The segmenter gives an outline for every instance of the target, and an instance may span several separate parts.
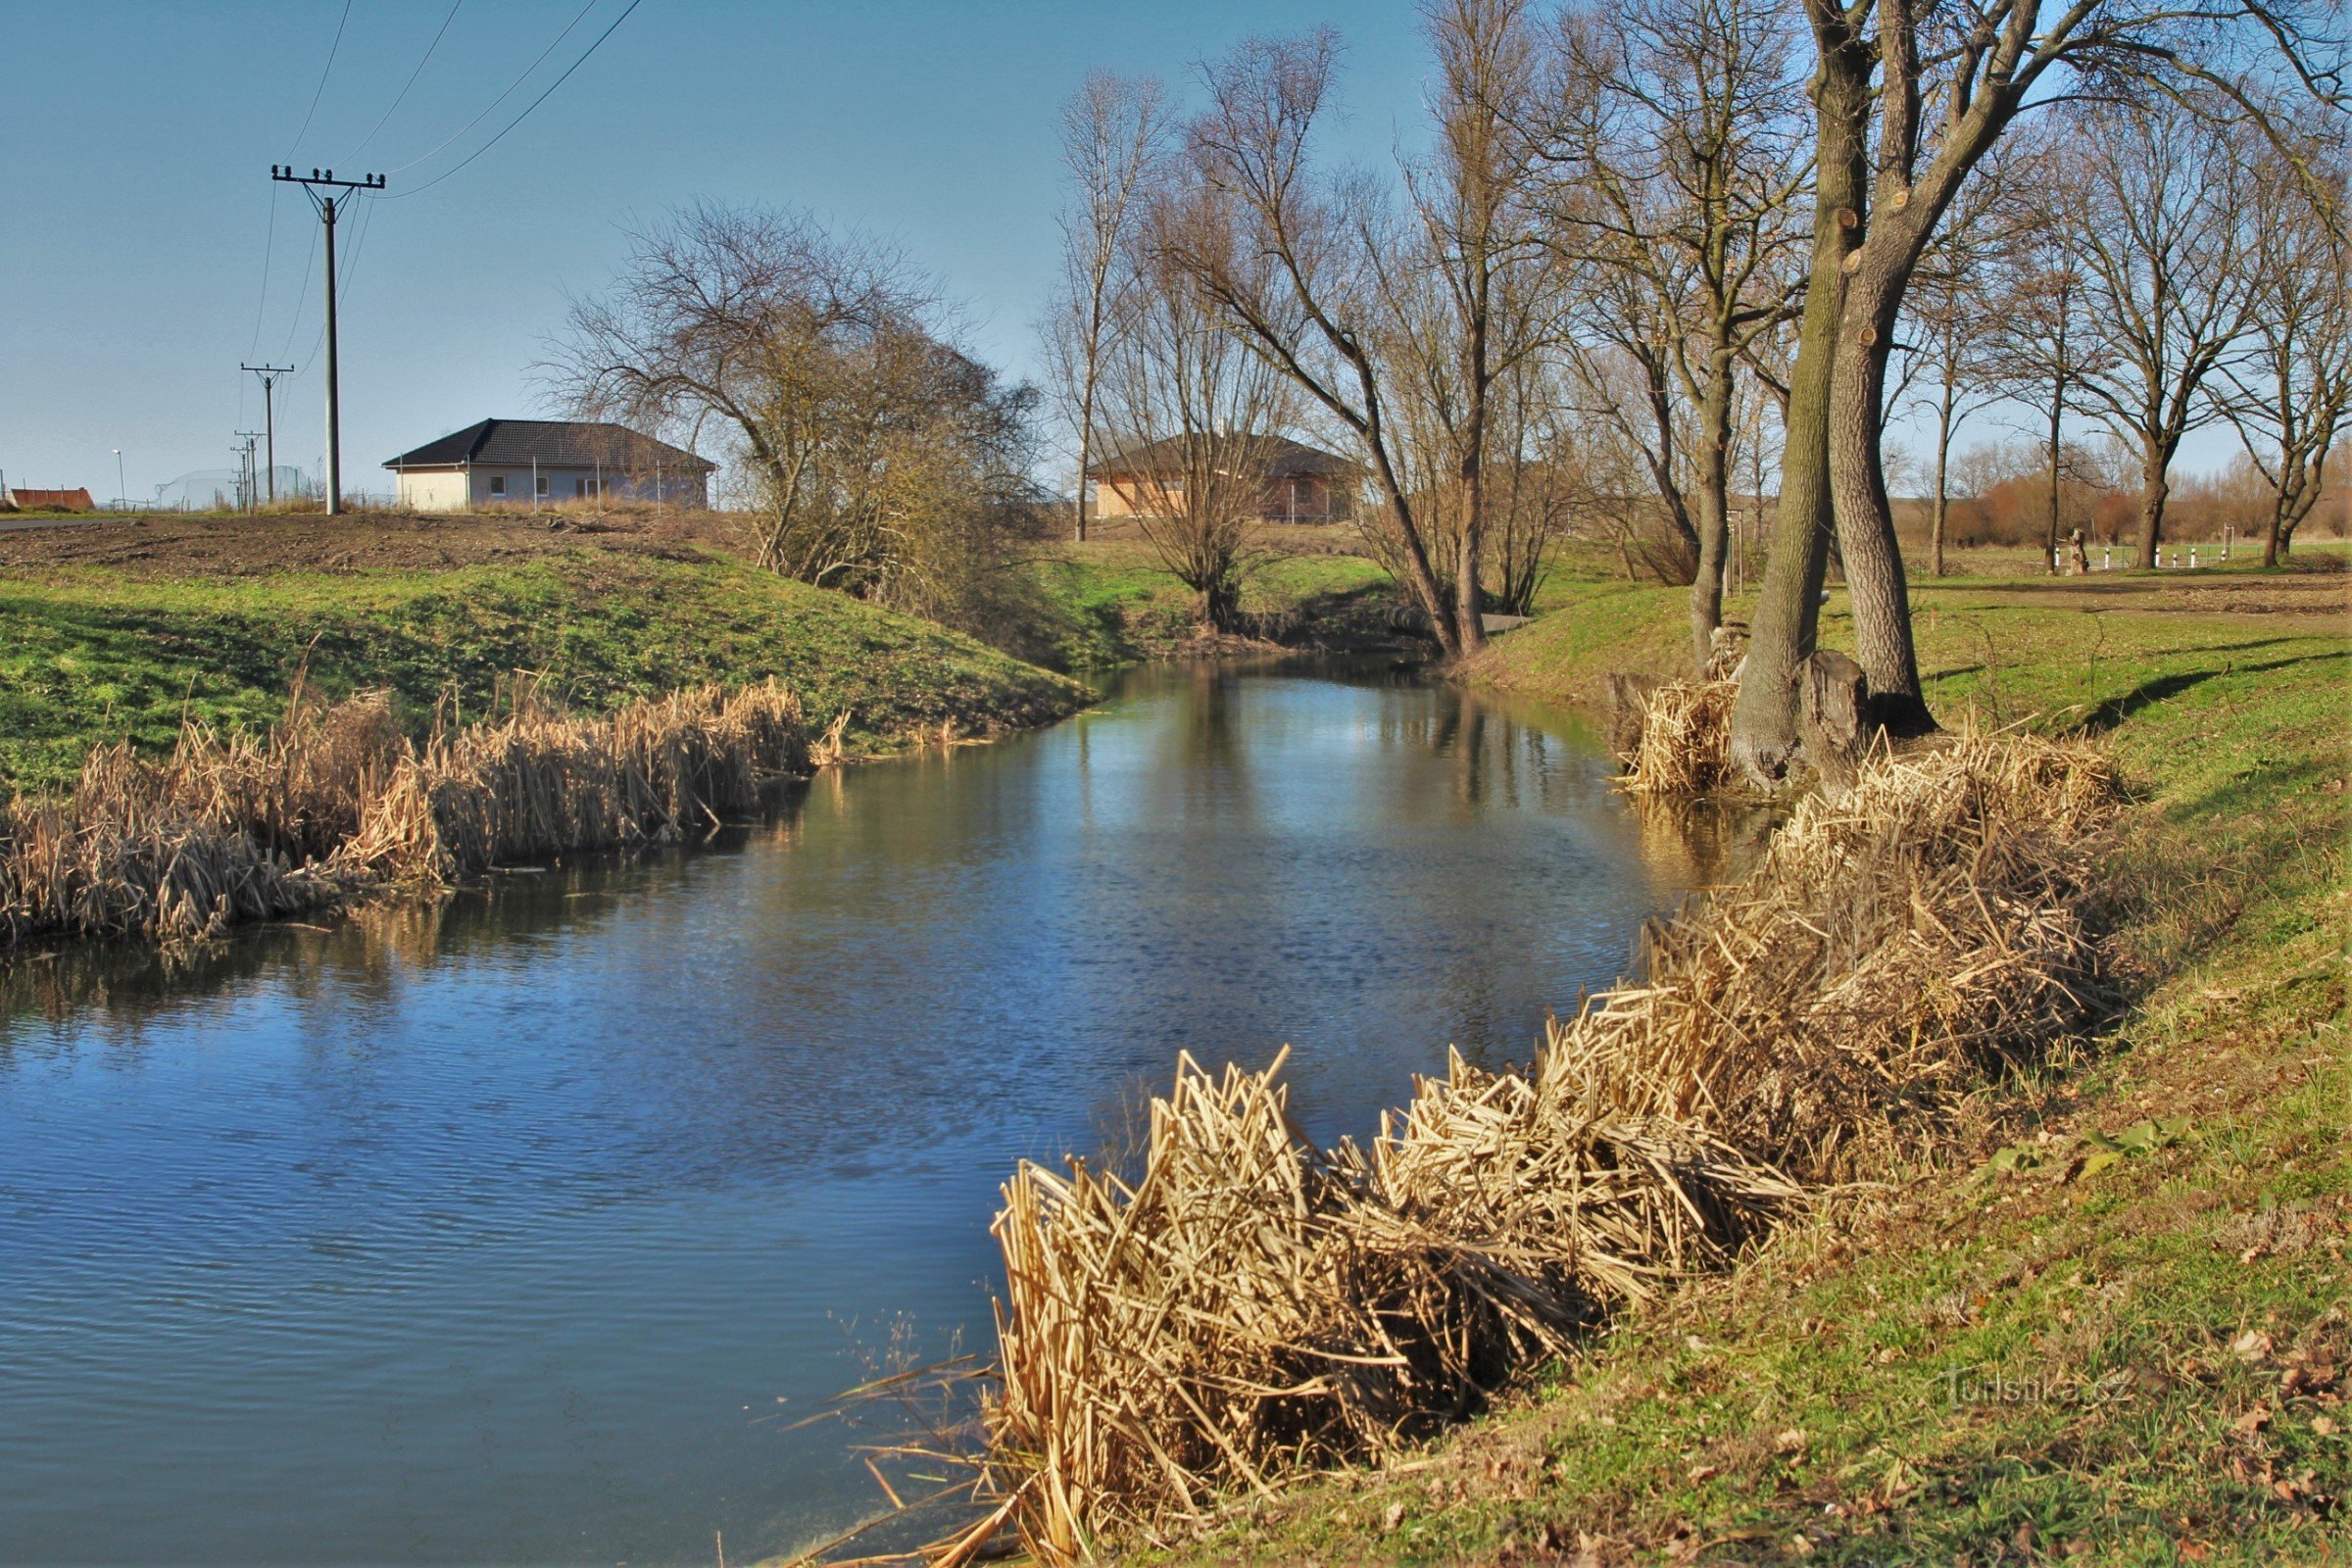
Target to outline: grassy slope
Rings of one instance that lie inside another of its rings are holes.
[[[1194,596],[1166,571],[1149,546],[1131,539],[1061,545],[1034,564],[1053,624],[1049,636],[1055,662],[1077,670],[1170,656],[1182,650],[1194,629]],[[1253,613],[1308,619],[1310,632],[1348,632],[1348,614],[1378,601],[1378,616],[1385,616],[1389,578],[1372,562],[1347,553],[1278,555],[1253,571],[1244,591],[1244,610]]]
[[[1323,1561],[1657,1560],[1983,1563],[2074,1554],[2101,1564],[2340,1559],[2352,1480],[2352,1332],[2345,1322],[2352,1191],[2345,1133],[2352,1070],[2343,1024],[2348,750],[2346,701],[2352,655],[2341,621],[2114,606],[2099,618],[1964,581],[1922,594],[1922,656],[1943,713],[1965,704],[2104,732],[2144,802],[2128,819],[2118,867],[2137,897],[2123,937],[2147,984],[2130,1011],[2069,1070],[1999,1094],[1985,1134],[1942,1168],[1845,1198],[1728,1280],[1708,1282],[1624,1324],[1529,1396],[1382,1475],[1345,1478],[1250,1513],[1210,1546],[1203,1560]],[[1528,688],[1582,691],[1588,668],[1679,651],[1679,594],[1564,584],[1562,616],[1506,638],[1481,672]],[[2180,1141],[2090,1169],[2078,1137],[2178,1119]],[[1987,1156],[2014,1141],[2033,1170],[1996,1174]]]
[[[853,735],[869,751],[950,723],[961,735],[1044,720],[1076,707],[1081,689],[940,627],[715,560],[679,561],[587,550],[516,564],[478,564],[448,570],[153,579],[91,566],[0,577],[0,784],[33,789],[69,781],[91,743],[126,734],[145,747],[169,746],[183,710],[220,725],[260,726],[278,712],[298,668],[330,693],[386,685],[418,723],[446,691],[469,713],[483,712],[513,670],[536,671],[568,700],[589,710],[709,679],[738,685],[772,673],[800,690],[819,723],[850,707]]]

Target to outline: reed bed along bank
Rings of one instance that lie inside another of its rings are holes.
[[[1820,1186],[1884,1169],[1948,1134],[1964,1101],[2003,1064],[2038,1054],[2082,1025],[2103,989],[2092,857],[2116,800],[2108,765],[2083,746],[1965,734],[1947,749],[1868,760],[1848,795],[1802,800],[1751,873],[1649,930],[1642,983],[1597,996],[1571,1020],[1555,1021],[1526,1072],[1484,1073],[1455,1056],[1364,1145],[1315,1150],[1289,1121],[1278,1068],[1211,1074],[1183,1058],[1171,1095],[1152,1103],[1149,1149],[1134,1180],[1084,1162],[1016,1169],[996,1223],[1007,1272],[998,1315],[1000,1384],[986,1410],[991,1475],[1028,1549],[1056,1563],[1184,1531],[1232,1494],[1379,1453],[1471,1408],[1514,1371],[1568,1348],[1598,1318],[1693,1271],[1728,1265]]]
[[[1731,679],[1669,680],[1647,690],[1626,735],[1624,787],[1633,794],[1665,797],[1693,797],[1720,790],[1734,778],[1729,745],[1731,718],[1740,687]]]
[[[46,936],[137,938],[168,944],[204,940],[238,922],[328,909],[386,890],[431,891],[499,863],[667,840],[756,808],[774,780],[808,770],[812,752],[798,698],[772,681],[729,693],[713,685],[631,704],[605,717],[574,716],[518,688],[505,716],[473,724],[439,723],[421,744],[404,737],[382,693],[323,704],[298,688],[283,719],[263,736],[225,735],[189,723],[169,758],[146,760],[121,743],[92,752],[75,786],[63,800],[16,800],[0,815],[0,948]]]

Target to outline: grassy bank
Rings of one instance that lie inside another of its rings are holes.
[[[2071,1556],[2103,1563],[2319,1561],[2338,1552],[2352,1476],[2352,1343],[2345,1249],[2352,1240],[2352,1171],[2344,1132],[2352,1070],[2343,1025],[2348,780],[2345,581],[2225,572],[2206,580],[1949,581],[1919,586],[1920,649],[1936,708],[2102,738],[2132,790],[2114,861],[2128,1005],[2074,1054],[1992,1093],[1977,1133],[1930,1165],[1842,1193],[1740,1269],[1629,1315],[1504,1408],[1388,1468],[1249,1506],[1198,1554],[1200,1561],[2022,1562]],[[1682,597],[1673,591],[1564,582],[1551,618],[1501,639],[1471,673],[1518,689],[1589,696],[1608,666],[1672,669],[1681,657]],[[1843,640],[1840,597],[1826,636]]]
[[[1040,592],[1045,650],[1052,663],[1078,670],[1217,651],[1198,634],[1195,596],[1165,569],[1148,544],[1134,538],[1111,538],[1054,547],[1031,564]],[[1279,540],[1281,551],[1252,571],[1243,597],[1243,609],[1260,638],[1286,645],[1348,651],[1396,643],[1388,618],[1398,598],[1387,574],[1366,558],[1330,548],[1353,537],[1334,538],[1332,529],[1320,529],[1311,537]]]
[[[534,672],[547,692],[585,713],[607,712],[630,700],[713,681],[734,688],[773,676],[795,690],[819,730],[847,710],[852,751],[865,754],[943,732],[974,736],[1061,716],[1084,699],[1079,686],[932,624],[787,581],[701,552],[630,553],[565,544],[558,535],[544,554],[438,567],[171,572],[125,562],[0,567],[0,785],[34,791],[69,782],[93,745],[126,737],[150,754],[170,748],[184,714],[224,729],[258,730],[279,715],[297,670],[327,696],[388,688],[402,725],[415,732],[446,696],[468,717],[486,714],[515,670]]]

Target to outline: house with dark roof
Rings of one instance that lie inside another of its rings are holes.
[[[416,511],[457,512],[596,500],[615,500],[699,510],[709,507],[709,478],[716,466],[694,454],[612,422],[489,418],[425,444],[384,463],[396,475],[399,506]]]
[[[1281,436],[1266,436],[1247,442],[1218,441],[1220,450],[1247,451],[1251,465],[1263,469],[1260,515],[1266,521],[1324,523],[1347,520],[1354,515],[1354,495],[1362,473],[1360,466],[1341,456]],[[1192,466],[1190,438],[1177,436],[1120,450],[1090,466],[1086,476],[1094,485],[1092,516],[1103,520],[1153,516],[1177,504]]]

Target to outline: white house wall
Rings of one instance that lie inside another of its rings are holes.
[[[525,467],[483,467],[400,470],[396,479],[402,507],[420,512],[457,512],[494,508],[528,508],[533,502],[533,469]],[[607,499],[700,510],[708,507],[707,482],[701,474],[646,474],[633,477],[592,467],[542,467],[538,475],[547,481],[542,503],[550,506],[592,499],[601,479]],[[494,484],[504,478],[503,494]]]

